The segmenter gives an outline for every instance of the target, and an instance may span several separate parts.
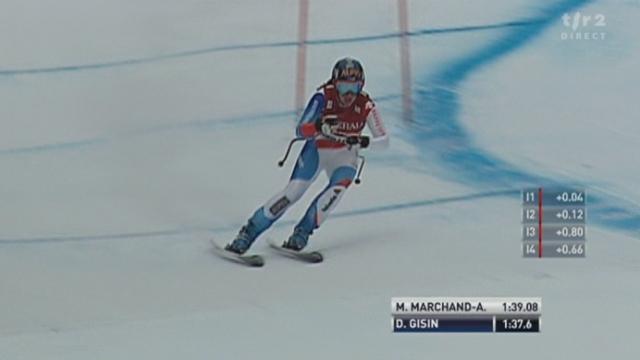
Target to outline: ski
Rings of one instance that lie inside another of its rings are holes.
[[[287,257],[309,263],[319,263],[323,261],[323,256],[320,252],[316,251],[297,251],[289,249],[284,248],[279,244],[275,243],[274,239],[268,239],[267,241],[270,247],[278,253]]]
[[[219,256],[227,260],[253,267],[261,267],[265,264],[263,257],[259,255],[240,255],[224,249],[211,238],[211,242],[214,248],[214,252]]]

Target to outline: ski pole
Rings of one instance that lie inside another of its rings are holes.
[[[305,140],[305,138],[299,137],[292,139],[289,143],[285,154],[283,158],[278,162],[278,166],[281,167],[283,166],[289,155],[292,147],[294,143],[300,141]]]
[[[364,167],[365,163],[365,157],[362,155],[358,155],[358,157],[361,161],[360,164],[355,181],[355,184],[360,184],[361,182],[360,177]]]

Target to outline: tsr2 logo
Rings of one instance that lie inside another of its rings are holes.
[[[561,33],[561,40],[604,40],[606,33],[603,28],[606,27],[606,20],[604,14],[587,15],[577,12],[573,14],[565,13],[562,17],[562,22],[566,30]]]

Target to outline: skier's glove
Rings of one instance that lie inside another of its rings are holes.
[[[348,136],[346,140],[347,145],[354,146],[352,145],[357,145],[361,148],[366,148],[369,146],[370,140],[368,136]]]
[[[316,130],[322,134],[330,137],[334,136],[335,131],[338,125],[338,119],[336,115],[327,115],[320,118],[316,123]]]

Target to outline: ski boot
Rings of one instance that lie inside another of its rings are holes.
[[[243,255],[247,251],[254,241],[258,235],[256,227],[250,220],[246,225],[241,228],[238,234],[234,240],[230,243],[225,246],[225,250],[235,253],[239,255]]]
[[[282,245],[283,248],[299,252],[307,245],[309,237],[311,233],[300,227],[296,227],[293,233],[286,242]]]

